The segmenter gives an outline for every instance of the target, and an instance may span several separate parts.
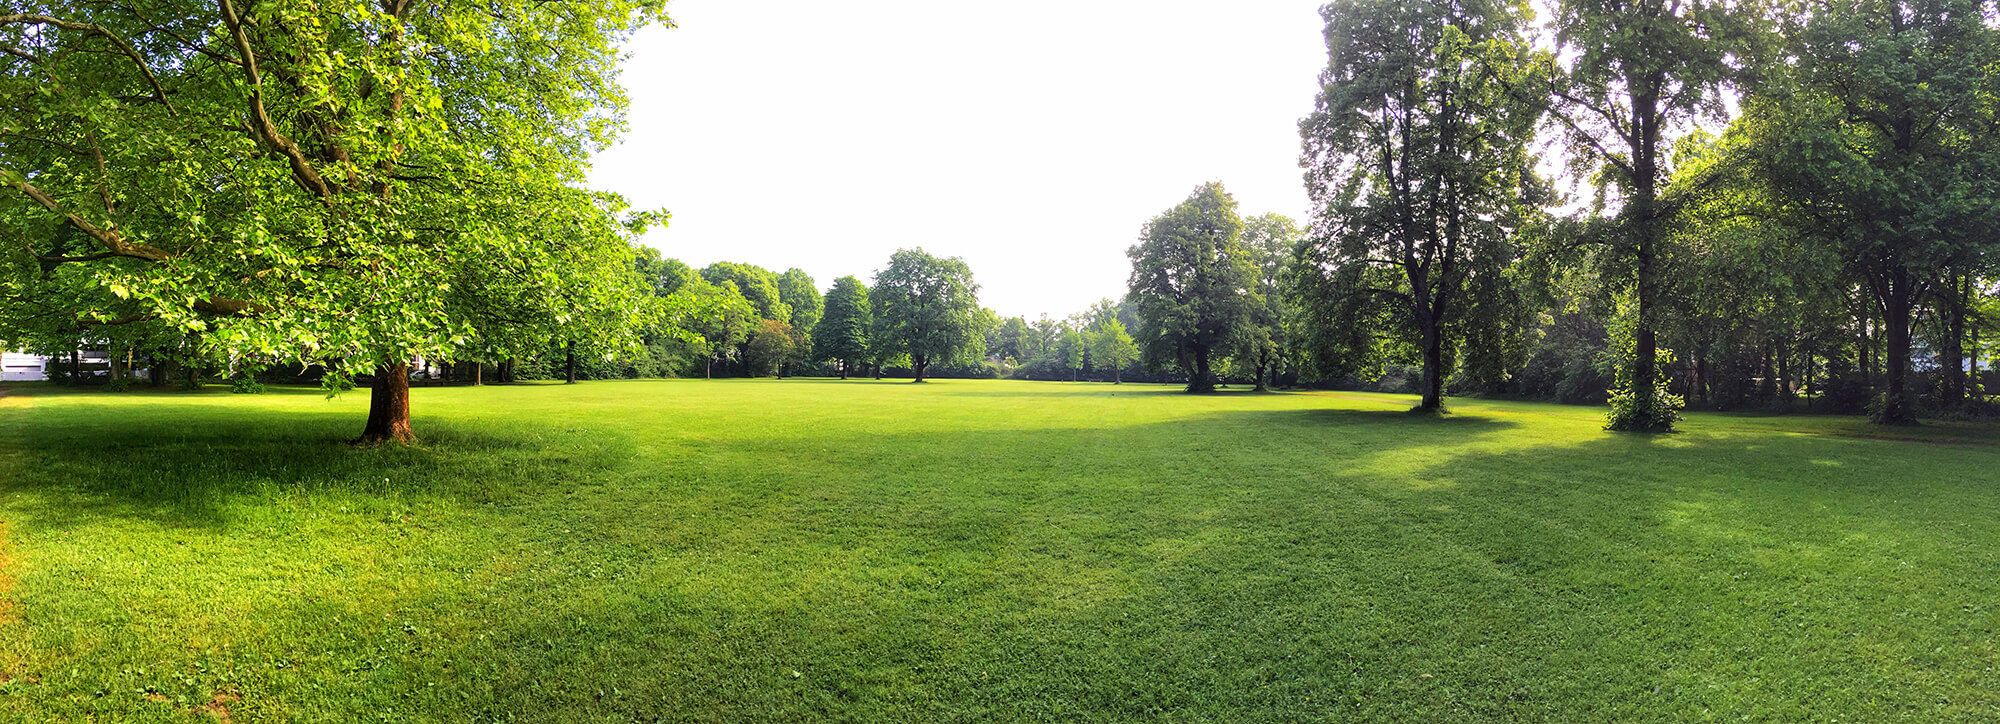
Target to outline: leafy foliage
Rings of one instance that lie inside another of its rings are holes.
[[[1190,372],[1187,392],[1209,392],[1215,386],[1210,357],[1222,351],[1235,333],[1253,322],[1253,313],[1264,305],[1254,291],[1257,275],[1250,253],[1239,243],[1243,227],[1235,201],[1219,183],[1211,182],[1196,188],[1186,200],[1146,223],[1139,242],[1127,250],[1133,265],[1128,284],[1128,297],[1140,319],[1138,340],[1154,368],[1174,361]]]

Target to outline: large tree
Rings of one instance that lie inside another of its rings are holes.
[[[1798,84],[1752,106],[1752,127],[1771,135],[1776,151],[1767,167],[1784,193],[1799,203],[1813,233],[1833,243],[1864,288],[1883,324],[1884,383],[1873,414],[1878,423],[1899,424],[1915,421],[1914,391],[1909,383],[1914,317],[1927,295],[1937,301],[1938,317],[1962,318],[1968,279],[1990,254],[2000,222],[2000,43],[1991,22],[1995,8],[1990,0],[1895,1],[1891,0],[1837,0],[1816,5],[1787,29]],[[1949,379],[1962,379],[1961,329],[1947,324],[1939,335]]]
[[[872,310],[867,286],[854,276],[844,276],[836,280],[824,297],[824,313],[811,334],[815,357],[822,360],[833,360],[839,369],[841,379],[846,379],[857,364],[870,358],[869,332],[873,322]]]
[[[1660,187],[1668,175],[1669,134],[1698,120],[1723,117],[1722,92],[1754,54],[1744,13],[1737,0],[1560,0],[1554,19],[1560,57],[1567,67],[1542,93],[1542,84],[1524,87],[1524,96],[1555,98],[1551,116],[1565,129],[1572,163],[1578,175],[1597,180],[1600,202],[1608,194],[1623,198],[1610,238],[1630,280],[1631,353],[1619,399],[1627,401],[1614,410],[1610,427],[1639,431],[1669,431],[1674,417],[1671,399],[1664,395],[1658,364],[1657,322],[1662,269],[1658,255],[1668,213],[1659,202]]]
[[[616,80],[619,43],[640,25],[664,19],[659,2],[547,3],[528,0],[452,3],[418,1],[90,3],[27,1],[0,13],[0,187],[0,233],[17,252],[5,256],[0,337],[38,336],[62,327],[135,324],[196,335],[208,359],[255,358],[326,365],[337,380],[358,369],[376,375],[364,441],[410,440],[408,362],[414,358],[453,359],[469,339],[551,342],[574,299],[628,295],[627,240],[612,219],[621,203],[578,190],[589,153],[611,142],[625,100]],[[463,282],[484,285],[481,295],[460,294]],[[507,303],[466,307],[461,301],[504,299]]]
[[[1188,373],[1188,393],[1213,392],[1212,359],[1262,304],[1253,290],[1257,274],[1249,254],[1239,242],[1243,226],[1236,203],[1218,181],[1198,186],[1184,201],[1149,221],[1142,229],[1140,242],[1127,250],[1133,265],[1128,284],[1128,299],[1135,308],[1140,322],[1138,338],[1153,366],[1172,361]]]
[[[1523,30],[1529,11],[1525,4],[1379,0],[1339,0],[1322,9],[1329,55],[1315,112],[1301,122],[1308,193],[1314,203],[1311,262],[1331,279],[1353,282],[1321,286],[1356,299],[1338,308],[1372,315],[1371,306],[1387,307],[1422,369],[1420,411],[1440,411],[1454,340],[1447,337],[1469,301],[1464,298],[1476,277],[1501,275],[1514,258],[1513,237],[1539,200],[1529,149],[1543,105],[1516,91],[1534,64]],[[1315,324],[1357,325],[1362,318],[1312,319]],[[1371,356],[1380,336],[1369,335],[1363,348],[1348,353]]]
[[[917,383],[923,382],[926,369],[932,364],[971,362],[983,349],[982,311],[976,296],[978,288],[966,263],[958,257],[937,258],[919,248],[898,250],[884,269],[877,273],[868,295],[873,306],[874,328],[870,339],[882,359],[907,355]]]

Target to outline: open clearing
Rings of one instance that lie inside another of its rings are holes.
[[[688,380],[414,390],[420,448],[348,448],[365,414],[366,393],[327,401],[315,391],[89,394],[20,386],[0,409],[0,678],[0,719],[158,721],[518,720],[523,721],[1280,721],[1528,719],[1993,720],[2000,712],[2000,428],[1964,424],[1883,431],[1857,419],[1691,415],[1682,433],[1653,439],[1602,432],[1600,409],[1462,400],[1444,421],[1404,415],[1412,398],[1348,393],[1186,396],[1160,386],[945,380],[925,385],[814,380]]]

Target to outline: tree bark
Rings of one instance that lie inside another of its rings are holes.
[[[574,347],[574,343],[570,343],[567,348],[566,355],[566,384],[575,384],[577,380],[576,373],[576,357]]]
[[[410,422],[409,367],[407,361],[378,365],[370,394],[370,412],[364,431],[354,444],[409,443],[416,441]]]
[[[925,381],[924,373],[930,361],[925,356],[917,355],[912,355],[914,378],[913,382],[917,383],[921,383]]]
[[[1438,412],[1442,410],[1442,356],[1440,326],[1436,319],[1426,317],[1423,321],[1423,362],[1421,400],[1418,410],[1426,412]]]
[[[473,363],[473,375],[472,384],[475,386],[483,386],[483,373],[484,363],[475,361]]]
[[[1914,406],[1906,383],[1910,360],[1912,303],[1910,284],[1903,274],[1895,274],[1888,280],[1884,305],[1886,347],[1884,355],[1884,392],[1873,420],[1879,424],[1902,425],[1915,424]]]
[[[1635,253],[1635,356],[1629,390],[1633,395],[1633,415],[1636,420],[1652,420],[1657,417],[1654,411],[1657,351],[1657,337],[1653,325],[1656,278],[1657,199],[1659,122],[1657,88],[1635,88],[1631,95],[1633,118],[1632,196],[1628,208],[1628,221],[1637,237]],[[1672,426],[1666,426],[1649,432],[1668,432]]]
[[[1194,358],[1194,369],[1186,389],[1187,393],[1206,393],[1213,392],[1215,388],[1212,376],[1208,348],[1201,346],[1196,346],[1191,351]]]
[[[1952,298],[1947,310],[1946,331],[1942,354],[1949,362],[1945,366],[1945,383],[1941,408],[1953,411],[1961,407],[1966,395],[1967,379],[1965,368],[1965,353],[1966,316],[1971,300],[1970,274],[1964,278],[1962,289],[1959,280],[1953,280],[1952,288],[1947,294]]]
[[[848,379],[849,370],[850,364],[845,360],[839,360],[838,365],[840,372],[840,379],[844,381]]]

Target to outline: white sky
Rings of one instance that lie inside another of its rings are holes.
[[[637,208],[668,208],[673,222],[644,241],[698,268],[722,260],[806,270],[824,290],[839,275],[869,278],[897,248],[919,246],[936,255],[965,257],[981,286],[982,303],[1006,316],[1066,315],[1123,292],[1130,264],[1124,255],[1146,220],[1177,203],[1203,181],[1222,180],[1247,216],[1272,211],[1306,221],[1296,121],[1310,112],[1325,54],[1316,0],[1134,1],[1089,0],[992,2],[776,0],[675,0],[668,5],[678,29],[648,29],[633,40],[623,80],[632,98],[626,140],[596,156],[591,185],[624,194]]]

